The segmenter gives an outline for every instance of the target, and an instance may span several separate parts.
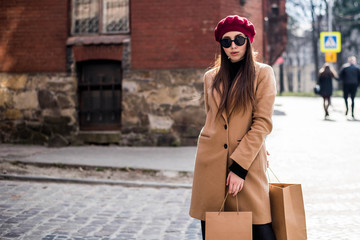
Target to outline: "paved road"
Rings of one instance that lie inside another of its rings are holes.
[[[303,190],[309,239],[349,239],[353,240],[360,239],[360,121],[345,117],[343,99],[334,97],[330,111],[330,118],[325,121],[322,106],[322,98],[278,98],[276,108],[287,115],[274,117],[274,131],[267,140],[267,146],[271,154],[270,159],[271,168],[276,172],[282,182],[301,183]],[[360,102],[356,101],[356,115],[360,118]]]
[[[147,188],[127,188],[119,186],[99,186],[68,184],[18,182],[13,181],[0,181],[0,239],[145,239],[200,239],[200,224],[188,216],[188,208],[191,194],[189,189]],[[277,99],[273,133],[267,139],[267,147],[270,152],[270,166],[283,183],[302,183],[307,221],[308,239],[314,240],[323,239],[360,239],[360,147],[358,147],[360,132],[360,121],[349,119],[344,116],[343,99],[333,99],[333,104],[330,110],[330,119],[324,121],[321,98],[299,98],[283,97]],[[356,107],[360,119],[360,103],[356,102]]]

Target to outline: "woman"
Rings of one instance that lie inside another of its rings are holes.
[[[320,87],[320,94],[323,98],[323,105],[325,113],[325,117],[326,119],[329,115],[328,109],[331,103],[331,98],[333,90],[332,81],[333,78],[337,78],[337,76],[336,72],[332,69],[330,67],[327,63],[325,63],[319,72],[318,83]]]
[[[237,197],[240,211],[251,211],[253,215],[253,239],[275,239],[271,225],[270,205],[267,179],[265,174],[266,168],[266,151],[264,142],[265,138],[272,130],[272,114],[276,91],[274,73],[270,66],[256,62],[252,47],[255,31],[253,24],[245,18],[236,15],[226,17],[220,21],[215,29],[215,40],[220,43],[221,54],[216,66],[204,75],[204,90],[205,106],[207,114],[205,124],[199,136],[195,167],[190,213],[192,217],[202,220],[201,224],[203,236],[205,240],[205,211],[218,211],[223,201],[227,191],[232,195]],[[236,211],[236,197],[228,197],[224,207],[226,211]]]

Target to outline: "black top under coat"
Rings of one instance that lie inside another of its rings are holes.
[[[229,88],[230,88],[236,76],[239,71],[240,67],[241,66],[243,61],[241,59],[240,61],[233,63],[234,62],[230,62],[229,67],[230,79],[230,83]],[[248,171],[243,168],[237,163],[234,161],[232,165],[229,168],[229,170],[233,172],[237,175],[243,179],[245,179],[248,172]]]
[[[241,67],[243,61],[241,59],[240,61],[233,63],[234,62],[230,62],[229,67],[230,78],[230,82],[232,83],[236,76],[240,68],[240,65]]]

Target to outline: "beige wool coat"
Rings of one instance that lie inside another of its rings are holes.
[[[265,224],[271,222],[270,206],[268,184],[266,176],[266,158],[265,137],[272,131],[272,115],[276,92],[276,84],[273,70],[270,66],[260,63],[256,63],[256,73],[254,86],[256,107],[245,112],[230,111],[228,117],[225,111],[220,117],[216,118],[216,116],[220,102],[220,95],[215,91],[211,94],[211,86],[216,73],[214,69],[207,72],[204,76],[204,90],[205,106],[207,114],[205,124],[200,133],[198,140],[191,201],[190,212],[190,216],[198,219],[205,220],[205,211],[218,211],[224,199],[227,189],[226,184],[226,180],[230,165],[235,161],[242,167],[248,171],[242,191],[238,193],[239,211],[251,211],[253,214],[253,224]],[[225,204],[225,211],[236,211],[236,197],[229,196]]]

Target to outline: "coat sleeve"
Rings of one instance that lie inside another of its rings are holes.
[[[339,81],[344,81],[344,68],[341,68],[339,75]]]
[[[273,70],[270,66],[266,65],[261,68],[258,78],[255,94],[255,103],[256,105],[253,111],[252,123],[248,131],[244,136],[235,150],[231,155],[230,158],[239,164],[243,168],[248,171],[253,161],[259,152],[265,140],[265,136],[269,134],[272,130],[272,119],[273,109],[276,93],[276,85],[275,78]]]

